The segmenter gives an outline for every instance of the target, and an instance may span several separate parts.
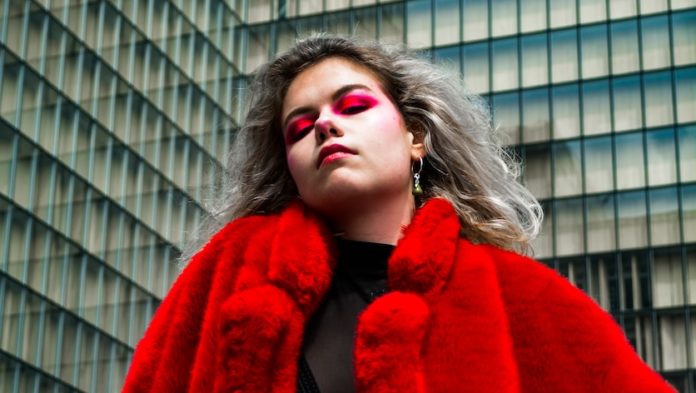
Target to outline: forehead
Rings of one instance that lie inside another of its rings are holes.
[[[291,83],[285,96],[283,104],[283,114],[287,113],[295,107],[317,104],[331,97],[332,94],[342,87],[351,84],[361,84],[380,94],[383,89],[378,77],[368,68],[353,61],[340,57],[331,57],[311,66],[299,73]]]

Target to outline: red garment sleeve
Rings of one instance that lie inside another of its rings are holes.
[[[641,360],[614,319],[587,295],[553,270],[535,261],[517,256],[512,257],[511,253],[505,256],[500,266],[507,274],[501,274],[501,283],[505,293],[511,332],[514,338],[516,357],[526,361],[517,363],[524,392],[550,392],[549,386],[564,386],[564,391],[581,392],[615,392],[656,393],[676,392],[664,379]]]

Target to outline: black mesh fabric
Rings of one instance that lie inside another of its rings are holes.
[[[387,291],[387,261],[394,247],[393,245],[344,240],[338,240],[339,257],[333,282],[322,304],[310,320],[305,331],[303,346],[303,358],[306,359],[307,369],[303,371],[301,363],[298,376],[298,391],[302,393],[318,392],[312,390],[312,383],[323,393],[355,393],[355,386],[353,378],[353,353],[355,330],[359,313],[373,300]]]

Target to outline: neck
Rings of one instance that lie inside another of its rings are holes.
[[[363,206],[348,210],[343,210],[342,216],[329,218],[336,231],[345,239],[395,245],[402,235],[402,228],[409,224],[415,211],[415,202],[413,197],[410,193],[396,201],[392,200],[381,202],[372,200],[368,207]]]

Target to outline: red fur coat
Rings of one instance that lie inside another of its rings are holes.
[[[674,391],[639,359],[614,321],[590,299],[555,272],[530,259],[488,245],[474,245],[459,236],[459,221],[452,207],[444,200],[432,200],[420,209],[390,258],[388,279],[391,291],[368,306],[359,318],[354,353],[356,386],[359,392],[594,392],[669,392]],[[227,225],[193,258],[162,303],[136,350],[123,392],[295,392],[298,357],[305,325],[330,285],[333,260],[331,236],[320,221],[296,203],[277,215],[243,217]]]

